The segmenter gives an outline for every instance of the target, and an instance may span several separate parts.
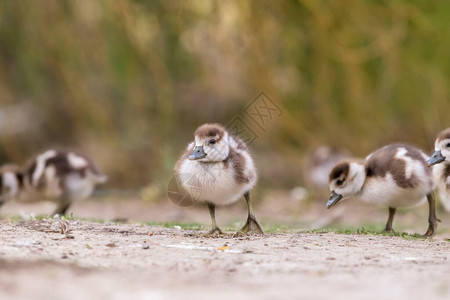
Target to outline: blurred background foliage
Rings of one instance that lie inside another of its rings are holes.
[[[261,186],[287,188],[303,184],[305,179],[302,169],[312,149],[324,145],[347,149],[356,156],[363,156],[384,144],[401,141],[412,143],[431,153],[436,134],[449,125],[450,102],[449,97],[450,63],[447,52],[450,48],[450,5],[441,1],[417,0],[342,0],[219,1],[189,0],[148,1],[138,0],[45,0],[0,1],[0,162],[22,163],[34,153],[55,145],[73,147],[88,153],[110,178],[107,188],[137,189],[150,184],[164,190],[172,175],[172,169],[177,157],[189,141],[196,127],[205,122],[228,123],[238,115],[259,135],[252,147],[260,172]],[[265,91],[283,110],[283,115],[262,131],[242,111],[260,91]]]

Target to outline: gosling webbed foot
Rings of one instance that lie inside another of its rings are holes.
[[[387,227],[381,232],[385,233],[389,233],[387,234],[391,233],[395,233],[395,230],[391,227],[392,228],[387,228]]]
[[[437,222],[434,222],[430,223],[428,228],[426,232],[423,236],[423,237],[428,238],[429,238],[433,237],[436,233],[437,226]]]
[[[207,233],[201,234],[202,237],[217,237],[223,235],[223,234],[222,230],[218,227],[216,227],[214,228]]]
[[[264,234],[264,231],[261,226],[258,222],[254,216],[249,216],[245,224],[240,230],[236,232],[233,236],[238,236],[241,234],[251,233]]]

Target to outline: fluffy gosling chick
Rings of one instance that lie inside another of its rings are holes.
[[[7,164],[0,167],[0,206],[3,204],[16,198],[23,187],[23,177],[22,172],[18,166],[11,164]]]
[[[437,138],[435,142],[435,151],[434,153],[427,162],[429,166],[433,166],[433,176],[438,186],[439,194],[442,203],[444,207],[447,211],[450,211],[450,128],[447,128],[440,133]]]
[[[23,173],[23,193],[19,196],[19,201],[28,202],[43,200],[51,201],[56,203],[57,207],[54,213],[64,215],[73,201],[83,200],[89,197],[96,185],[106,182],[107,176],[101,173],[94,164],[87,156],[71,151],[66,151],[48,150],[38,155],[29,162]]]
[[[408,207],[418,205],[428,199],[429,207],[429,226],[425,236],[430,237],[434,235],[437,227],[437,219],[435,213],[435,200],[433,192],[434,185],[431,171],[427,166],[426,161],[428,157],[420,150],[412,146],[395,144],[386,146],[369,155],[364,161],[348,160],[340,162],[334,167],[329,176],[329,184],[331,195],[326,205],[327,209],[333,206],[343,199],[353,196],[365,202],[389,208],[389,216],[385,227],[385,231],[391,231],[393,220],[397,207]]]
[[[240,139],[229,134],[221,124],[204,124],[195,130],[194,141],[189,144],[185,152],[175,165],[175,173],[183,189],[190,195],[192,200],[197,203],[207,203],[212,222],[212,228],[208,235],[223,234],[216,223],[215,214],[215,206],[220,205],[228,205],[236,202],[243,195],[248,205],[248,216],[246,224],[240,230],[245,233],[250,232],[264,233],[253,212],[250,197],[250,190],[256,185],[257,175],[253,160],[245,143]]]

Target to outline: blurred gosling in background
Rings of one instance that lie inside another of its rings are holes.
[[[349,151],[346,150],[328,146],[322,146],[315,149],[311,153],[308,157],[306,165],[304,169],[304,176],[306,181],[313,187],[323,189],[324,187],[328,187],[328,178],[329,174],[334,166],[340,161],[351,156]]]
[[[87,156],[71,151],[66,151],[48,150],[31,159],[27,166],[22,170],[15,166],[9,165],[2,167],[1,172],[1,179],[0,204],[15,199],[19,202],[24,202],[51,201],[57,204],[54,214],[64,215],[72,202],[86,199],[91,195],[96,185],[106,182],[107,176],[101,173],[94,164]]]
[[[364,161],[346,160],[339,163],[334,167],[329,176],[329,184],[331,195],[325,207],[330,208],[342,200],[352,196],[365,202],[389,208],[389,216],[386,224],[385,231],[392,231],[393,220],[397,207],[409,207],[418,205],[428,200],[429,206],[429,226],[425,236],[430,237],[434,235],[437,227],[437,219],[435,213],[435,200],[433,192],[434,186],[431,169],[426,165],[428,157],[420,150],[412,146],[395,144],[386,146],[369,155]]]
[[[450,212],[450,128],[447,128],[440,133],[437,138],[435,142],[435,151],[428,161],[429,166],[433,166],[433,174],[436,184],[438,185],[439,195],[441,202],[446,210]]]

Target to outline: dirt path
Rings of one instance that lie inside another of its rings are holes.
[[[133,224],[95,223],[83,221],[69,221],[72,232],[69,238],[59,232],[58,222],[54,220],[19,222],[1,220],[0,225],[0,299],[133,299],[169,299],[174,297],[186,299],[242,299],[250,297],[268,299],[292,298],[313,299],[450,299],[450,243],[445,241],[407,240],[395,237],[328,234],[283,234],[234,238],[230,237],[213,239],[198,237],[199,232]]]

